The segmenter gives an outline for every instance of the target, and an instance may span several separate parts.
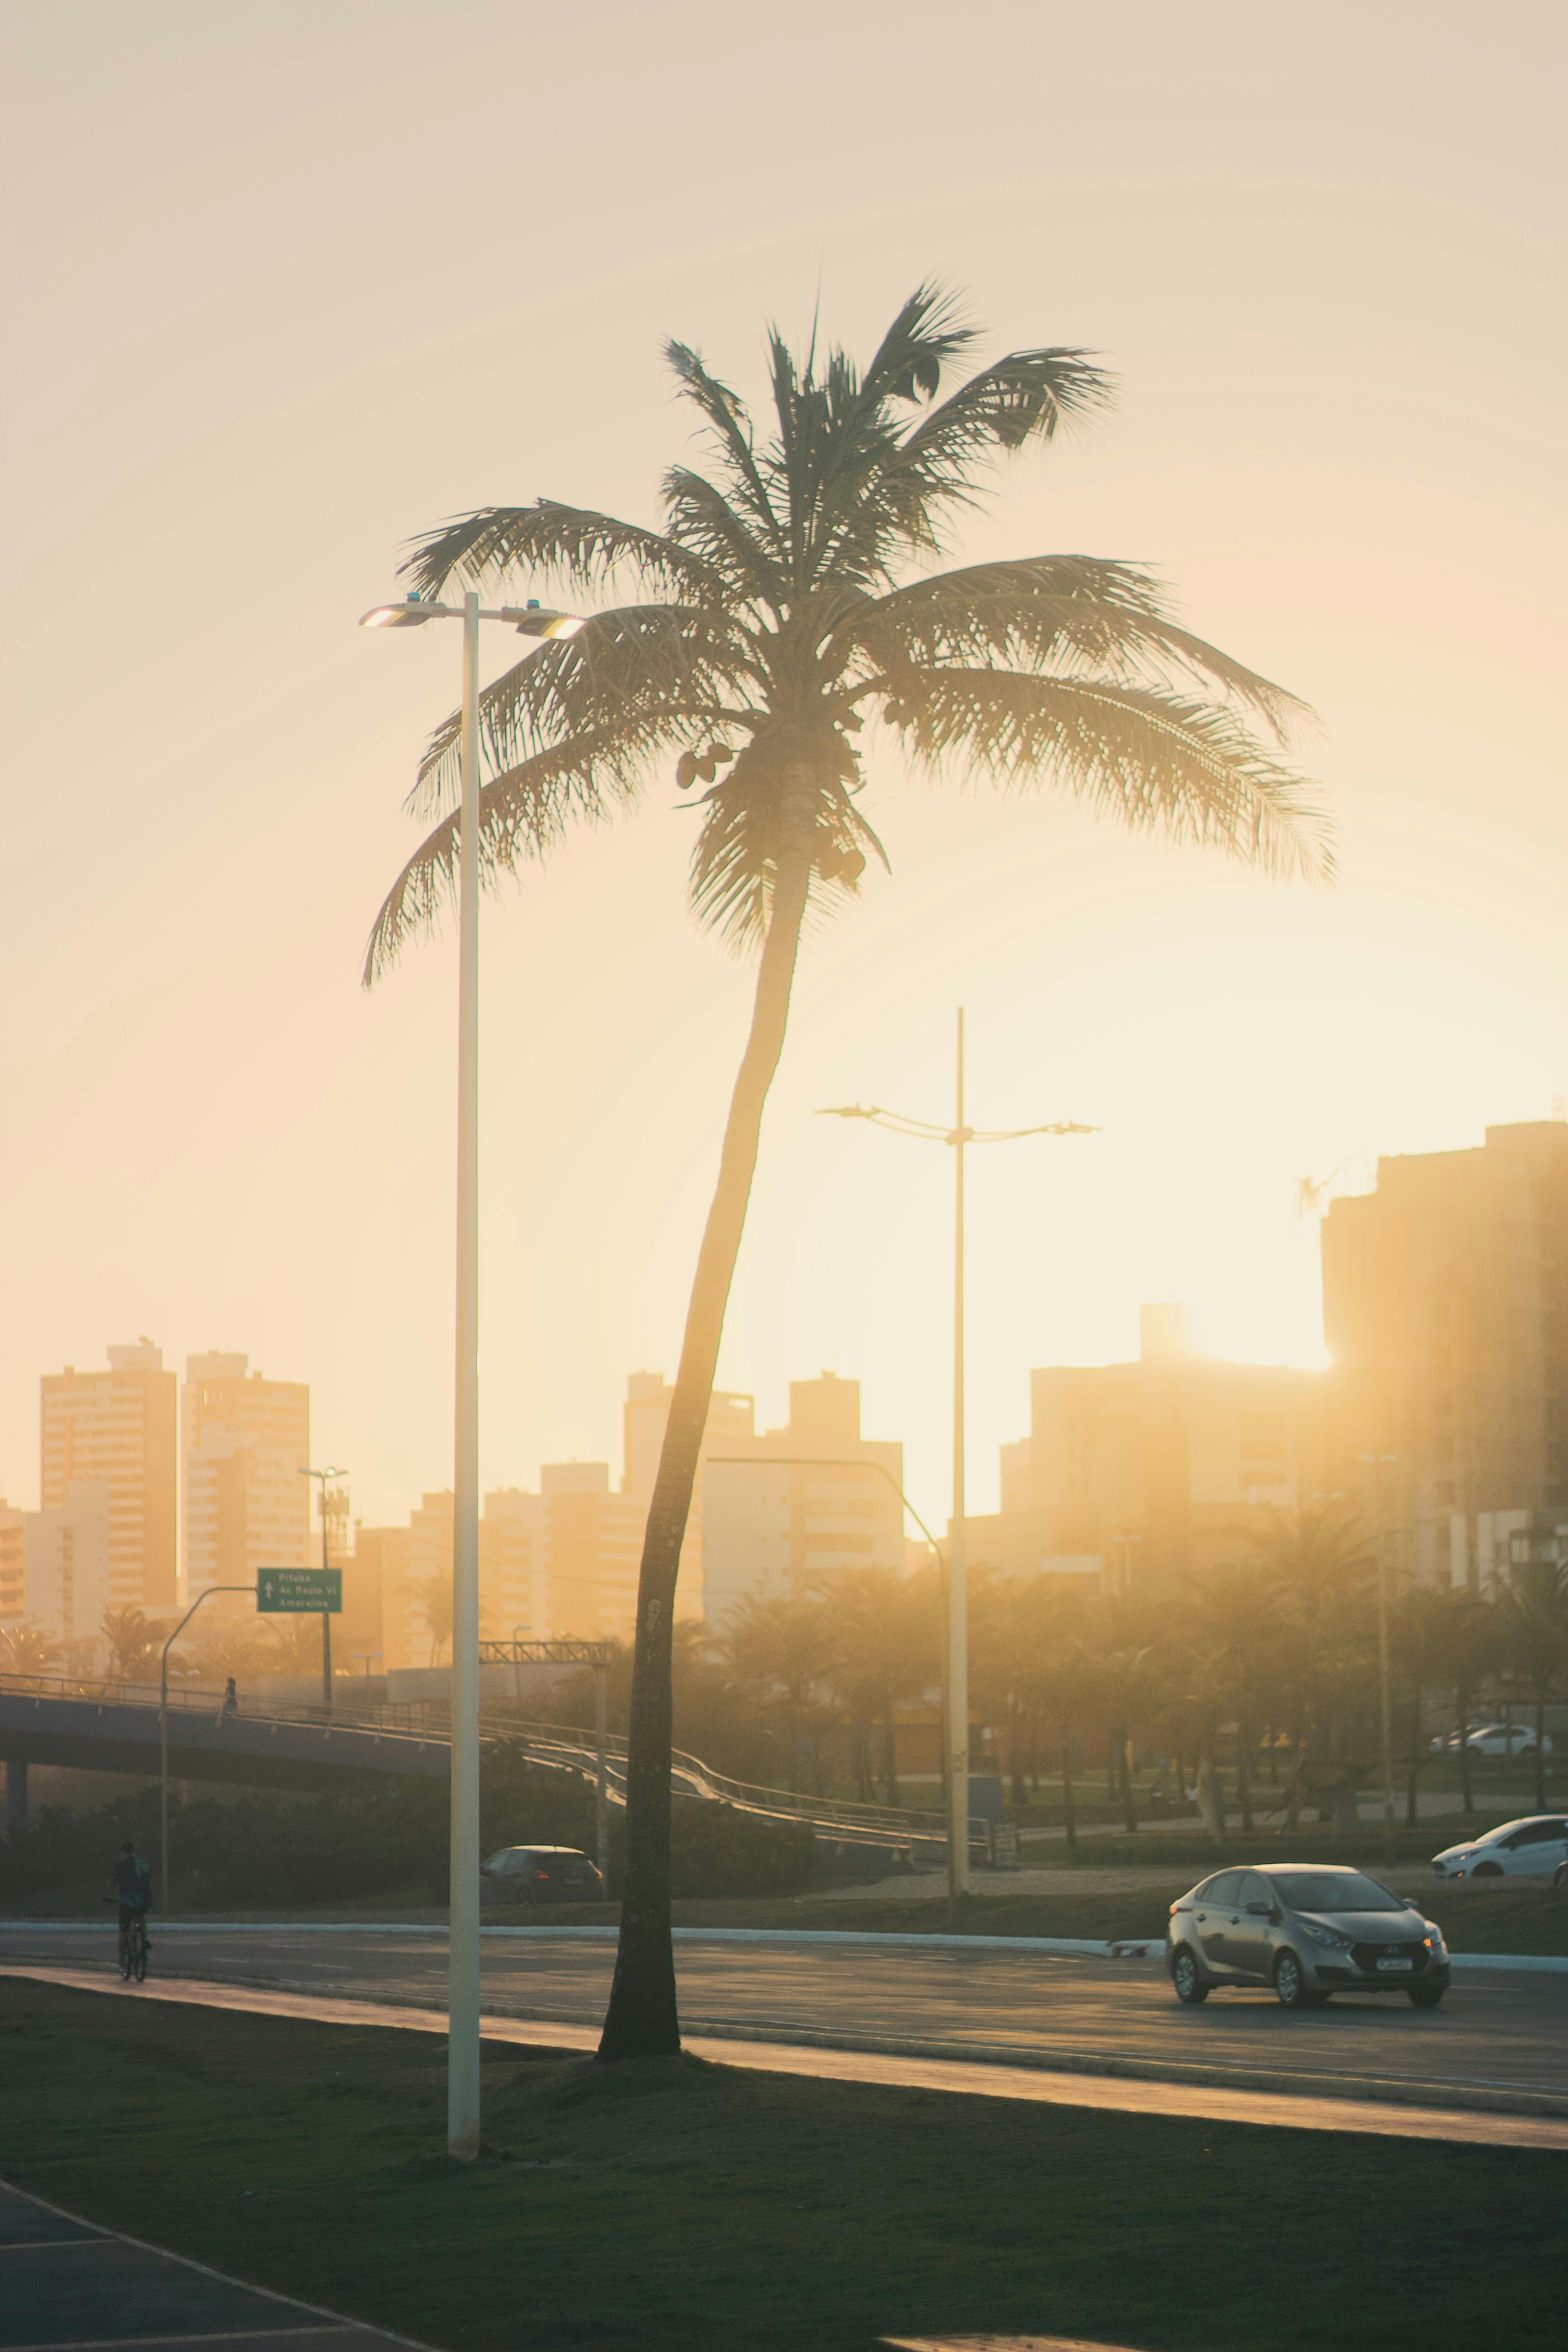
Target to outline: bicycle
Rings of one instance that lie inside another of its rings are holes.
[[[118,1942],[118,1963],[122,1979],[142,1982],[146,1978],[148,1952],[145,1913],[139,1908],[132,1912],[129,1924],[120,1927]]]

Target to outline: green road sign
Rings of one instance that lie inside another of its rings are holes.
[[[258,1572],[256,1606],[258,1613],[342,1613],[342,1570],[279,1567],[260,1569]]]

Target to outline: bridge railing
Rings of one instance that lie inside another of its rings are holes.
[[[931,1811],[889,1807],[747,1783],[718,1772],[696,1757],[675,1750],[671,1774],[677,1789],[756,1814],[805,1821],[824,1834],[840,1833],[859,1842],[885,1842],[894,1846],[945,1845],[945,1821]],[[359,1729],[381,1735],[447,1741],[450,1736],[450,1709],[439,1700],[341,1704],[335,1696],[333,1705],[267,1699],[242,1705],[240,1714],[247,1724]],[[490,1701],[479,1709],[482,1735],[518,1740],[540,1760],[592,1775],[596,1771],[598,1737],[593,1728],[541,1722],[505,1704]],[[0,1695],[158,1709],[160,1685],[124,1678],[0,1674]],[[226,1692],[217,1686],[184,1682],[169,1685],[168,1708],[184,1716],[222,1717]],[[626,1743],[619,1735],[605,1734],[605,1747],[611,1801],[623,1804]]]

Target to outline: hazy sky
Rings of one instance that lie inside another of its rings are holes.
[[[1087,344],[1119,373],[1121,404],[1093,435],[1014,463],[955,555],[1083,550],[1155,564],[1195,627],[1312,701],[1323,725],[1307,757],[1338,819],[1342,880],[1317,893],[1093,827],[1058,801],[913,790],[885,760],[867,800],[895,865],[805,956],[721,1370],[776,1422],[789,1378],[829,1367],[862,1379],[868,1433],[904,1438],[916,1502],[946,1510],[950,1156],[811,1116],[856,1097],[940,1117],[949,1105],[952,1007],[969,1008],[972,1117],[1002,1126],[1072,1115],[1104,1133],[976,1155],[972,1198],[972,1507],[994,1498],[996,1444],[1026,1426],[1029,1366],[1130,1354],[1140,1299],[1184,1298],[1215,1349],[1303,1363],[1321,1358],[1315,1228],[1293,1215],[1299,1175],[1363,1181],[1371,1154],[1463,1145],[1568,1093],[1568,813],[1562,795],[1562,6],[1165,5],[801,0],[794,7],[340,0],[75,5],[10,12],[4,64],[6,866],[0,1030],[0,1493],[36,1501],[37,1375],[146,1331],[173,1360],[216,1347],[311,1386],[317,1454],[350,1465],[357,1512],[394,1517],[450,1475],[455,957],[448,934],[366,997],[358,961],[376,905],[418,835],[402,804],[425,733],[456,698],[457,632],[361,635],[407,537],[458,509],[544,493],[651,520],[660,469],[691,445],[658,353],[678,334],[753,393],[767,319],[868,350],[901,298],[929,274],[962,289],[988,344]],[[661,779],[641,814],[487,905],[484,941],[484,1478],[531,1483],[540,1459],[618,1454],[626,1371],[670,1370],[751,978],[683,909],[690,818]]]

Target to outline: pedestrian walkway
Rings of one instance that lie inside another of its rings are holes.
[[[132,2346],[140,2352],[389,2352],[410,2342],[252,2286],[131,2238],[87,2223],[38,2199],[0,2182],[0,2347],[8,2352],[110,2352]]]

